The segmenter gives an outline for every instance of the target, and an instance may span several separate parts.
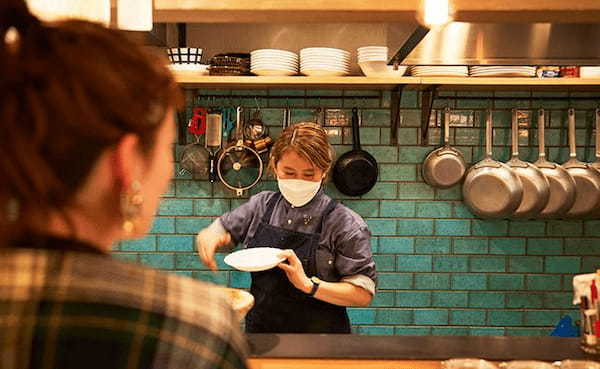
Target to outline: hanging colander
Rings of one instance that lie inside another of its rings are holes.
[[[256,185],[262,176],[263,170],[263,163],[258,153],[248,146],[244,145],[244,137],[241,125],[241,114],[242,108],[238,106],[237,111],[236,134],[236,143],[223,150],[218,159],[217,166],[218,176],[225,186],[236,192],[236,196],[241,196],[245,191]]]

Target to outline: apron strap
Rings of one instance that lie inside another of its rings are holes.
[[[276,204],[282,196],[283,195],[279,192],[275,193],[267,203],[267,208],[265,214],[263,215],[262,222],[266,224],[270,224],[270,220],[274,209]]]
[[[337,207],[338,203],[338,201],[331,199],[328,204],[324,211],[322,216],[321,221],[315,233],[321,233],[325,220],[332,211]]]

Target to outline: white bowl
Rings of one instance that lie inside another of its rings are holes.
[[[171,63],[168,67],[173,71],[187,73],[193,73],[199,75],[208,75],[210,66],[205,64],[187,64]]]
[[[303,65],[305,66],[301,66],[300,71],[309,70],[321,70],[336,71],[345,73],[349,73],[350,69],[349,68],[341,67],[326,65]]]
[[[296,62],[300,59],[298,58],[285,57],[279,56],[275,56],[262,55],[258,56],[253,56],[251,57],[251,61],[258,60],[273,60],[291,62]]]
[[[404,75],[408,67],[404,65],[398,65],[398,70],[394,70],[394,65],[387,65],[387,61],[368,61],[366,62],[360,62],[358,63],[362,71],[366,76],[371,77],[399,77]]]
[[[251,64],[251,68],[253,68],[263,66],[267,66],[280,68],[287,69],[297,69],[299,64],[278,63],[274,62],[252,62]]]
[[[240,320],[243,320],[248,311],[254,306],[255,299],[253,295],[245,290],[232,288],[220,288],[219,291],[224,294],[226,299],[231,305],[234,311],[237,313]]]

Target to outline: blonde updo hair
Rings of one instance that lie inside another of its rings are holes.
[[[327,177],[335,159],[335,152],[329,141],[327,133],[323,127],[317,124],[310,122],[301,122],[289,126],[282,131],[272,148],[270,153],[269,168],[271,173],[275,174],[275,169],[278,162],[285,153],[289,150],[293,150],[298,154],[310,162],[316,167],[322,170]]]

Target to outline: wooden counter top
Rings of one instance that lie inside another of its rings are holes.
[[[579,348],[579,338],[545,337],[467,337],[441,336],[390,336],[287,334],[249,334],[248,338],[252,358],[267,363],[276,359],[281,359],[280,364],[292,359],[305,361],[307,366],[296,366],[310,369],[309,363],[332,360],[338,363],[345,361],[360,360],[365,369],[368,362],[391,361],[399,365],[409,365],[408,369],[437,369],[438,361],[459,357],[475,357],[495,361],[523,360],[528,359],[552,362],[565,359],[598,359],[585,353]],[[419,367],[409,366],[415,361],[419,362]],[[345,366],[346,369],[354,366]]]

